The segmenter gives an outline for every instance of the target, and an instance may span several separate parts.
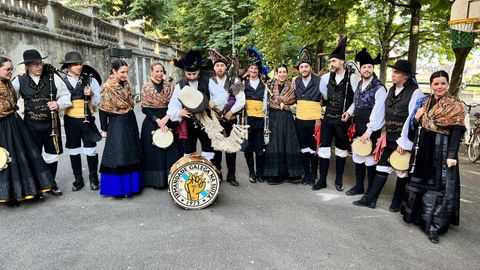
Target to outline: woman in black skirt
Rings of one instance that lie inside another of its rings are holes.
[[[279,184],[286,180],[295,182],[301,181],[301,177],[304,171],[301,159],[299,143],[297,138],[294,119],[289,107],[296,102],[294,89],[289,81],[287,80],[288,72],[286,65],[282,65],[277,68],[276,80],[269,82],[269,88],[273,94],[268,99],[269,115],[269,128],[271,132],[265,155],[265,165],[264,174],[268,184]]]
[[[437,71],[430,76],[430,86],[432,93],[424,102],[415,115],[415,134],[414,147],[411,163],[411,178],[407,186],[408,196],[402,208],[404,222],[418,224],[427,234],[431,242],[438,243],[440,234],[447,232],[450,225],[459,226],[460,190],[460,185],[458,159],[459,144],[465,130],[464,122],[465,112],[462,102],[448,93],[449,75],[444,71]]]
[[[6,168],[0,168],[0,203],[5,203],[7,206],[16,207],[20,205],[20,201],[30,199],[36,200],[43,199],[42,193],[50,190],[56,184],[31,135],[25,127],[21,117],[16,113],[18,96],[10,81],[13,73],[13,66],[11,60],[0,56],[0,147],[9,152],[11,161],[8,163]]]
[[[134,91],[128,82],[128,65],[122,60],[117,59],[112,62],[111,69],[112,78],[103,85],[100,94],[101,97],[99,113],[102,133],[102,137],[106,138],[100,169],[101,177],[101,182],[100,195],[120,197],[119,196],[129,197],[134,193],[140,192],[143,186],[143,173],[141,169],[141,161],[142,155],[138,128],[135,115],[133,111],[134,107]]]
[[[146,116],[142,126],[141,137],[142,146],[144,157],[144,164],[145,186],[152,187],[155,189],[167,188],[168,184],[168,174],[172,165],[181,157],[176,138],[171,145],[164,149],[156,146],[152,144],[152,133],[159,128],[162,132],[166,132],[170,129],[175,136],[176,127],[166,114],[173,91],[173,86],[164,78],[165,74],[164,66],[158,62],[153,62],[150,68],[151,72],[151,78],[142,88],[141,97],[142,95],[142,111]]]

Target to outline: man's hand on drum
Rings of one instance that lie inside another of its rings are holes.
[[[161,119],[159,118],[156,119],[156,122],[159,128],[163,128],[169,120],[169,116],[167,115],[162,118]]]
[[[398,151],[401,155],[405,154],[406,150],[405,152],[405,149],[401,148],[403,147],[397,146],[397,153]]]
[[[185,117],[189,118],[191,117],[191,113],[187,110],[189,109],[183,108],[179,113],[181,117]]]
[[[366,143],[366,141],[370,139],[370,134],[371,136],[370,132],[366,131],[360,138],[360,140],[362,143]]]
[[[161,132],[165,133],[169,130],[168,126],[164,125],[164,126],[160,128]]]

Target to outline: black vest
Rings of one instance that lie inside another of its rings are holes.
[[[375,95],[378,90],[383,86],[375,75],[372,80],[362,93],[362,81],[360,81],[357,88],[355,92],[355,96],[354,101],[355,102],[354,117],[353,119],[356,125],[356,129],[358,130],[358,134],[363,134],[367,129],[366,125],[368,124],[370,120],[369,118],[375,104]]]
[[[298,100],[302,100],[320,102],[321,100],[321,94],[319,90],[320,79],[319,77],[312,74],[309,82],[307,86],[305,88],[304,82],[303,84],[302,78],[299,77],[295,82],[295,91],[296,99]]]
[[[349,81],[350,77],[345,76],[339,84],[337,85],[335,78],[336,73],[331,71],[329,81],[327,85],[327,96],[328,98],[326,102],[326,116],[332,118],[340,118],[342,114],[346,111],[353,102],[353,98],[354,94],[352,88]],[[348,88],[345,96],[345,91],[348,84]],[[345,101],[345,106],[343,105]]]
[[[250,85],[250,81],[246,79],[245,84],[245,95],[247,100],[256,100],[263,101],[265,92],[265,87],[264,83],[260,80],[260,81],[256,89],[255,89]]]
[[[413,94],[418,87],[419,86],[410,80],[405,83],[404,88],[396,97],[395,92],[396,86],[394,85],[389,89],[385,103],[386,110],[385,115],[385,125],[387,133],[387,141],[396,141],[400,137],[403,126],[409,115],[409,104]]]
[[[198,80],[198,86],[197,90],[198,90],[204,94],[209,101],[210,99],[209,80],[209,78],[200,76]],[[180,90],[188,84],[187,80],[186,79],[182,79],[184,80],[179,81]]]
[[[77,83],[75,86],[72,86],[66,75],[62,76],[61,76],[71,94],[71,100],[76,100],[80,99],[85,100],[84,89],[89,83],[89,76],[86,74],[81,74]]]
[[[51,114],[47,104],[51,100],[50,93],[50,84],[49,77],[48,73],[44,71],[41,76],[38,85],[34,82],[30,75],[26,74],[18,77],[19,82],[20,86],[20,94],[24,100],[25,114],[25,120],[42,121],[51,121]],[[52,81],[53,99],[56,100],[57,90],[54,81]]]

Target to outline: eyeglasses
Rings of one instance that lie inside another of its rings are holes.
[[[7,72],[13,72],[15,69],[16,68],[1,68]]]

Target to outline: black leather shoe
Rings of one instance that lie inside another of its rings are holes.
[[[100,183],[98,177],[98,176],[94,175],[96,176],[91,176],[89,177],[90,185],[90,189],[93,190],[99,190],[100,188]]]
[[[257,177],[257,181],[260,182],[264,182],[265,180],[263,176],[264,175],[258,175]]]
[[[326,183],[324,183],[320,180],[318,181],[312,186],[312,190],[319,190],[327,187]]]
[[[362,197],[360,200],[354,201],[352,203],[357,206],[361,206],[366,207],[373,209],[376,208],[376,202],[369,203],[367,204],[365,200],[365,197]]]
[[[361,191],[358,190],[357,186],[352,187],[350,190],[349,189],[346,193],[347,196],[354,196],[363,194],[364,192],[363,190]]]
[[[437,232],[430,232],[429,235],[429,239],[432,243],[437,244],[439,241],[439,236]]]
[[[63,193],[56,185],[55,187],[51,187],[53,188],[49,191],[48,190],[48,194],[52,195],[53,196],[59,196],[63,195]]]
[[[308,185],[310,183],[310,179],[306,178],[308,177],[303,177],[301,181],[303,185]]]
[[[344,190],[343,185],[335,184],[336,190],[341,192],[342,191]]]
[[[228,179],[228,177],[226,181],[232,185],[233,186],[239,186],[239,183],[235,180],[237,179],[233,178]]]
[[[395,213],[395,212],[399,212],[400,210],[400,206],[396,207],[397,206],[390,206],[389,211]]]
[[[255,173],[251,172],[249,174],[249,181],[252,183],[256,183],[257,181],[257,175],[256,177]]]
[[[72,187],[72,191],[75,192],[80,191],[85,186],[83,182],[76,183],[74,182]]]

